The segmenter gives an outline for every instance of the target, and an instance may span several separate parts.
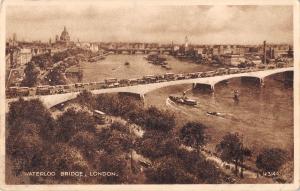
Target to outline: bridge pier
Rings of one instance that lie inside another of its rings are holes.
[[[193,83],[193,89],[199,89],[201,91],[212,93],[214,93],[214,85],[212,84],[207,84]]]
[[[292,86],[293,85],[293,81],[294,75],[293,74],[295,73],[291,72],[284,72],[283,75],[283,79],[284,85],[288,86]]]
[[[264,85],[264,79],[262,78],[260,78],[260,87],[264,87],[265,83]]]
[[[143,104],[144,106],[145,104],[145,95],[144,94],[140,94],[140,98]]]

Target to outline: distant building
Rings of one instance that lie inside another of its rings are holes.
[[[214,47],[212,50],[212,54],[215,55],[220,55],[220,49],[218,47]]]
[[[18,64],[23,65],[27,64],[31,59],[32,57],[32,53],[31,49],[27,48],[22,48],[24,49],[20,49],[18,60]]]
[[[71,41],[70,40],[70,36],[66,28],[65,26],[60,36],[59,38],[57,34],[55,40],[56,40],[55,44],[58,45],[69,45]]]
[[[233,66],[237,66],[246,59],[238,54],[226,54],[222,56],[223,62],[226,65]]]
[[[93,52],[98,52],[99,50],[99,48],[97,44],[90,44],[90,48],[89,49]]]
[[[60,41],[67,42],[71,41],[70,40],[70,37],[68,31],[67,32],[66,27],[64,27],[64,29],[61,34],[60,39]]]

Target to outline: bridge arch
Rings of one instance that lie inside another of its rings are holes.
[[[216,86],[218,84],[224,81],[237,78],[242,78],[240,79],[246,78],[250,78],[259,80],[259,82],[262,82],[262,78],[261,78],[257,76],[250,75],[247,75],[243,76],[233,76],[226,78],[224,78],[220,80],[213,82],[212,86]]]
[[[285,74],[283,73],[288,73],[289,72],[294,73],[294,71],[292,70],[289,70],[285,71],[281,71],[277,72],[269,73],[263,76],[263,78],[270,77],[270,76],[282,73]]]
[[[203,78],[187,79],[171,81],[149,84],[142,84],[131,86],[124,87],[120,87],[105,89],[92,90],[91,92],[95,94],[110,93],[122,92],[126,92],[138,94],[142,97],[147,93],[157,89],[169,86],[185,84],[206,84],[214,87],[215,84],[220,82],[226,80],[237,77],[255,77],[261,80],[262,84],[264,78],[271,75],[278,73],[286,72],[290,71],[293,72],[293,67],[288,67],[290,68],[285,68],[275,69],[263,71],[259,71],[244,73],[233,74],[220,76],[207,77]],[[60,103],[76,98],[79,92],[71,92],[73,93],[68,93],[51,95],[39,96],[27,97],[27,99],[40,98],[44,103],[46,107],[50,108]]]

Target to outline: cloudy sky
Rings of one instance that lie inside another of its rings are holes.
[[[89,41],[134,41],[168,43],[183,43],[186,35],[192,44],[223,44],[227,43],[236,44],[253,44],[260,43],[264,40],[275,43],[292,43],[293,39],[293,8],[290,6],[225,6],[221,5],[215,6],[196,6],[192,5],[188,6],[149,6],[130,4],[124,6],[90,5],[85,4],[75,8],[73,5],[55,6],[8,6],[6,10],[7,15],[6,20],[6,24],[7,38],[16,33],[18,39],[48,41],[50,37],[54,39],[56,34],[60,34],[65,25],[70,34],[72,40]]]

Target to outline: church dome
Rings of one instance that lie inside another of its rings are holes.
[[[68,31],[67,32],[66,27],[64,27],[64,29],[61,34],[60,39],[62,41],[70,41],[70,37]]]

